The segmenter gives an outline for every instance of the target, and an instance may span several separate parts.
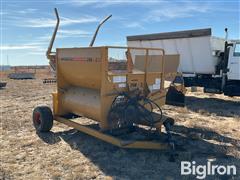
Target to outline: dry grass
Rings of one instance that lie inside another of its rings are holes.
[[[0,179],[110,179],[183,179],[180,175],[180,160],[178,160],[174,163],[168,161],[168,156],[165,152],[154,151],[130,150],[120,149],[60,124],[55,122],[51,133],[43,134],[36,134],[31,122],[32,109],[38,105],[45,104],[51,106],[51,92],[55,89],[55,85],[43,85],[41,80],[22,80],[20,81],[8,80],[7,88],[0,90],[1,100],[0,106],[1,114],[1,131],[0,146],[1,152]],[[192,153],[192,160],[205,164],[208,158],[216,158],[215,163],[228,164],[235,164],[240,169],[240,99],[225,97],[222,95],[214,95],[204,94],[200,91],[193,93],[187,93],[186,108],[178,108],[171,106],[164,106],[164,112],[177,120],[176,124],[173,130],[174,136],[180,146],[187,152]],[[185,159],[182,155],[179,159]],[[234,179],[240,179],[239,175]]]

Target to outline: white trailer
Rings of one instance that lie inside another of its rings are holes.
[[[240,40],[230,41],[225,41],[225,39],[212,36],[210,27],[207,29],[201,29],[184,31],[161,33],[144,35],[128,36],[127,39],[128,46],[137,47],[163,48],[166,54],[180,54],[180,64],[178,70],[184,75],[185,86],[199,86],[204,87],[205,92],[219,93],[223,93],[230,96],[240,96]]]

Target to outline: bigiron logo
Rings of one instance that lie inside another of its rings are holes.
[[[211,164],[211,161],[207,161],[207,164],[203,165],[199,165],[194,161],[191,162],[187,161],[181,161],[181,175],[195,175],[197,179],[205,179],[207,175],[211,176],[218,175],[236,175],[237,171],[237,169],[235,165],[215,165]]]

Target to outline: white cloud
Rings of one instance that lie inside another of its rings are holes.
[[[37,9],[32,8],[29,8],[25,9],[16,11],[16,13],[25,14],[33,13],[37,11]]]
[[[35,38],[35,42],[41,43],[48,42],[49,42],[52,36],[53,35],[46,34],[41,36],[39,36],[36,40]],[[58,36],[58,35],[57,34],[57,36]]]
[[[21,23],[16,23],[17,26],[27,27],[36,28],[43,28],[54,27],[56,24],[56,19],[46,18],[30,18],[32,19],[23,18],[21,21]],[[76,19],[69,18],[63,17],[61,17],[60,25],[63,26],[86,23],[97,22],[98,20],[97,18],[92,16],[87,16],[86,14],[86,16]]]
[[[46,50],[44,51],[32,51],[28,52],[28,54],[33,55],[45,56],[46,52]]]
[[[76,6],[80,6],[78,7],[83,6],[94,4],[98,1],[93,1],[89,0],[91,1],[86,1],[72,0],[67,0],[65,1],[60,1],[55,3],[58,4],[70,4]]]
[[[89,37],[93,34],[86,31],[80,30],[59,30],[58,32],[58,36],[59,38],[74,37]]]
[[[0,14],[1,15],[5,15],[9,13],[1,11]]]
[[[20,15],[24,15],[34,13],[38,10],[33,8],[32,8],[28,8],[26,9],[18,10],[14,10],[2,11],[1,10],[0,15],[12,15],[14,14],[17,15],[15,14]]]
[[[38,38],[37,40],[30,42],[23,41],[21,44],[20,42],[17,44],[7,44],[0,46],[0,50],[29,50],[34,51],[32,50],[37,51],[45,51],[46,47],[45,49],[44,46],[48,45],[48,42],[41,41],[40,42]]]
[[[144,27],[138,22],[132,22],[124,25],[126,26],[124,27],[131,28],[139,28],[144,29]]]
[[[71,37],[89,37],[93,34],[88,32],[87,31],[79,30],[71,30],[65,29],[67,30],[60,30],[62,29],[58,30],[56,37],[56,39],[66,38]],[[41,45],[48,44],[50,41],[52,37],[52,34],[46,34],[41,36],[40,36],[34,40],[34,42],[30,44]]]
[[[161,2],[164,0],[148,0],[150,1],[135,0],[129,1],[131,0],[92,0],[88,1],[74,0],[70,0],[66,1],[58,2],[58,4],[70,4],[70,5],[82,7],[83,6],[90,6],[100,8],[109,6],[125,4],[130,5],[147,5],[156,4]]]
[[[208,4],[204,4],[200,5],[199,3],[191,3],[187,2],[183,3],[174,3],[166,2],[165,5],[161,6],[161,8],[150,11],[145,19],[145,21],[150,21],[148,20],[155,21],[164,21],[173,19],[190,17],[195,16],[197,12],[197,14],[206,13],[209,9],[210,11],[210,6],[206,5]]]
[[[89,32],[81,30],[59,30],[58,32],[63,34],[76,35],[86,35],[91,34]]]
[[[0,50],[19,50],[34,49],[38,49],[39,47],[40,46],[28,45],[6,45],[4,46],[0,46]]]
[[[40,55],[44,55],[45,52],[52,36],[53,35],[46,34],[42,36],[40,36],[31,42],[27,42],[20,44],[10,45],[6,45],[0,46],[0,50],[9,50],[7,51],[14,50],[32,50],[27,53],[29,54]],[[91,36],[91,33],[81,30],[72,30],[67,29],[63,30],[59,30],[56,38],[60,38],[75,37],[87,37]]]

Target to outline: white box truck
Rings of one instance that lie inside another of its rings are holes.
[[[207,28],[208,29],[202,29],[172,32],[152,34],[131,36],[127,37],[128,46],[137,47],[142,47],[163,48],[166,54],[180,54],[180,63],[178,71],[182,73],[184,78],[184,83],[186,87],[197,86],[204,87],[204,92],[213,93],[223,93],[229,96],[240,96],[240,40],[225,40],[225,39],[212,36],[211,29]],[[225,29],[226,35],[227,37],[227,29]]]

